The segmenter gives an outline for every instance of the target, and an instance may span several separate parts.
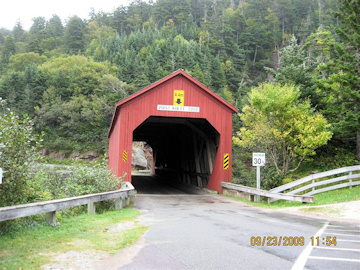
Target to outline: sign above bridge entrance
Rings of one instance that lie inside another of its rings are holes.
[[[200,107],[185,106],[181,106],[165,105],[157,105],[157,110],[160,111],[173,111],[184,112],[188,112],[199,113],[200,111]]]
[[[185,104],[185,91],[183,90],[174,90],[173,95],[173,105],[176,106],[184,106]]]

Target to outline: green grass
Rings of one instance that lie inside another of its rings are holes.
[[[260,202],[252,202],[245,199],[240,198],[233,196],[228,196],[230,197],[254,206],[257,206],[276,209],[287,207],[302,206],[306,205],[307,206],[324,205],[328,204],[345,202],[357,200],[360,200],[360,186],[355,186],[357,187],[339,189],[319,194],[314,195],[314,203],[302,204],[304,203],[298,202],[285,201],[283,200],[277,201],[270,204],[264,201]]]
[[[61,159],[52,158],[48,156],[46,156],[40,158],[39,163],[57,165],[62,166],[60,165],[67,166],[88,166],[92,164],[95,164],[101,161],[101,157],[97,158],[93,160],[72,159],[69,158]]]
[[[121,222],[132,221],[139,215],[139,212],[130,208],[126,208],[118,211],[109,211],[99,215],[88,215],[86,214],[74,217],[64,218],[59,226],[41,225],[18,231],[0,237],[0,269],[39,269],[42,265],[50,262],[50,258],[49,254],[54,254],[73,250],[78,251],[89,249],[103,251],[111,254],[115,253],[120,249],[135,243],[148,228],[135,223],[130,229],[114,231],[108,231],[110,227]]]
[[[345,202],[357,200],[360,200],[360,186],[354,186],[356,187],[349,188],[345,188],[331,191],[315,195],[315,200],[313,205],[321,205],[335,203]]]

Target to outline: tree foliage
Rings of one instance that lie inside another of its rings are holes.
[[[347,43],[337,41],[333,33],[325,29],[319,28],[315,33],[309,36],[305,46],[309,56],[315,64],[315,68],[312,74],[312,84],[315,91],[312,92],[313,98],[319,109],[330,122],[333,126],[334,135],[333,140],[335,144],[351,149],[360,148],[360,142],[356,140],[358,133],[359,135],[360,110],[359,106],[360,102],[360,74],[358,70],[357,54],[355,49]],[[358,156],[360,159],[360,150],[357,151]]]
[[[307,98],[312,96],[312,81],[311,74],[314,68],[314,64],[307,55],[306,50],[304,50],[302,46],[298,44],[296,39],[293,35],[290,40],[289,45],[283,47],[279,52],[279,66],[275,71],[271,68],[266,68],[267,71],[271,73],[274,77],[274,81],[283,84],[293,84],[299,86],[300,90],[300,94],[301,98]]]
[[[331,138],[332,134],[329,130],[330,126],[324,117],[319,113],[315,113],[308,101],[299,101],[300,92],[298,88],[290,85],[267,84],[263,84],[258,87],[253,88],[249,94],[249,104],[244,107],[240,116],[244,125],[234,138],[234,143],[242,147],[265,152],[279,174],[284,175],[297,169],[303,160],[307,157],[315,155],[315,150],[326,143]]]
[[[117,101],[178,69],[183,69],[240,109],[244,106],[247,94],[251,88],[272,79],[281,84],[294,84],[299,87],[301,100],[309,99],[313,108],[324,115],[331,124],[334,135],[329,143],[331,147],[340,147],[354,153],[359,119],[359,19],[358,0],[323,0],[319,1],[307,0],[199,0],[187,1],[164,0],[145,2],[140,0],[131,2],[128,6],[120,6],[112,12],[91,10],[89,21],[75,16],[68,18],[63,24],[59,16],[55,15],[48,20],[42,17],[35,17],[29,31],[24,30],[19,22],[11,31],[0,27],[0,96],[7,100],[9,107],[19,113],[27,113],[35,119],[37,131],[47,131],[44,141],[47,148],[70,151],[80,151],[95,146],[103,152],[106,148],[106,132],[111,119],[111,109]],[[67,131],[68,122],[74,124]]]
[[[98,63],[81,56],[73,56],[54,59],[41,66],[41,70],[45,76],[47,88],[41,97],[41,105],[37,108],[36,113],[37,129],[46,131],[44,146],[54,149],[72,151],[72,150],[81,151],[94,149],[103,152],[107,144],[105,135],[111,118],[114,103],[120,99],[127,95],[128,88],[126,83],[122,82],[115,77],[116,69],[112,66],[105,63]]]
[[[85,195],[92,193],[111,191],[116,189],[120,186],[119,178],[106,168],[105,164],[99,163],[90,168],[86,167],[72,168],[70,176],[66,178],[54,171],[42,170],[39,168],[35,169],[34,162],[38,158],[42,137],[36,134],[34,128],[34,121],[27,115],[20,116],[16,115],[13,111],[6,107],[6,102],[0,98],[0,166],[3,170],[3,175],[2,184],[0,184],[0,207],[8,206],[46,200]],[[104,208],[109,207],[109,204],[103,203]],[[6,227],[6,224],[1,223],[0,228]]]
[[[0,97],[0,166],[4,171],[2,184],[0,184],[0,207],[28,202],[26,194],[26,185],[28,174],[28,168],[35,160],[37,156],[41,140],[41,137],[34,132],[34,122],[26,114],[21,118],[12,111],[5,107],[5,103]]]
[[[72,16],[69,20],[65,29],[64,38],[66,42],[66,52],[70,54],[76,54],[81,53],[84,51],[85,47],[85,36],[86,30],[85,25],[81,18],[77,16]]]

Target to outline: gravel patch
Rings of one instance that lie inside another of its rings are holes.
[[[42,270],[88,270],[96,268],[96,263],[107,256],[109,256],[104,252],[95,251],[91,250],[85,251],[71,251],[63,253],[57,254],[52,260],[55,262],[42,266]]]
[[[99,269],[98,265],[102,262],[106,262],[109,258],[113,258],[106,252],[91,249],[83,251],[70,251],[62,253],[53,253],[43,254],[41,255],[52,257],[52,262],[41,267],[42,270],[88,270]],[[131,221],[127,222],[122,222],[108,228],[105,228],[104,231],[110,232],[121,232],[138,226],[139,222],[137,221]],[[79,241],[81,242],[84,240],[77,240],[74,242],[74,246],[79,246]],[[86,241],[84,241],[83,245],[86,245]],[[73,245],[70,242],[69,245]]]
[[[316,206],[289,207],[277,210],[275,211],[283,212],[305,216],[317,218],[321,218],[336,221],[342,221],[360,223],[360,200],[356,200],[358,201],[353,201],[341,203],[332,204]]]

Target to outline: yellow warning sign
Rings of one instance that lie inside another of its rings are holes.
[[[127,151],[123,151],[123,161],[126,162],[127,162],[128,155]]]
[[[174,106],[184,106],[185,92],[184,90],[174,90],[173,103]]]
[[[224,170],[230,169],[229,168],[229,154],[227,153],[224,154],[224,159],[223,166]]]

